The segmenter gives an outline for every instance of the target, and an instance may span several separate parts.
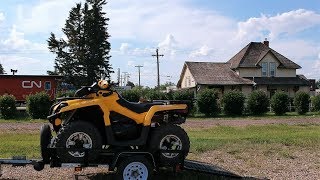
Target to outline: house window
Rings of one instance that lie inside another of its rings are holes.
[[[46,81],[45,84],[45,90],[51,90],[51,82],[50,81]]]
[[[262,76],[266,77],[267,76],[268,64],[266,63],[261,63],[262,69]]]
[[[270,62],[269,67],[270,65],[270,76],[273,77],[275,76],[276,72],[276,63],[274,62]]]
[[[191,78],[189,76],[188,81],[188,86],[191,87]]]

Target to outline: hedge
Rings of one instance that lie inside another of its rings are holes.
[[[17,114],[17,110],[15,104],[16,103],[15,100],[16,100],[14,96],[12,95],[2,95],[4,96],[0,96],[0,110],[1,114],[4,119],[10,119],[15,118],[16,114]]]
[[[313,110],[316,111],[320,112],[320,95],[316,95],[318,96],[315,96],[312,98]]]
[[[253,91],[249,96],[248,98],[247,107],[250,113],[256,115],[260,115],[266,113],[268,110],[268,106],[269,108],[270,101],[268,97],[264,91],[258,90],[257,91]]]
[[[283,92],[277,92],[272,96],[271,101],[271,107],[275,114],[277,115],[281,115],[285,114],[288,110],[289,99],[288,95]]]
[[[197,104],[199,112],[203,113],[207,116],[213,116],[217,115],[220,111],[219,107],[217,102],[218,96],[216,91],[212,89],[205,89],[198,94],[197,99]]]
[[[308,113],[309,108],[309,104],[310,98],[309,94],[308,94],[304,92],[299,92],[295,95],[294,99],[294,103],[295,109],[298,114],[306,114],[307,111]]]
[[[26,97],[27,111],[30,117],[34,119],[45,119],[48,115],[50,107],[52,103],[51,103],[49,95],[45,92],[40,92],[35,94],[29,95]]]
[[[230,91],[226,93],[223,96],[222,105],[223,103],[223,110],[226,115],[242,115],[243,111],[244,111],[244,107],[245,97],[243,93],[239,91]]]

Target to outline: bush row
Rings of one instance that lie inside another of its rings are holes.
[[[45,119],[48,115],[49,109],[52,103],[48,94],[44,92],[40,92],[35,94],[26,96],[26,106],[28,115],[33,119]],[[15,97],[12,95],[2,95],[4,96],[0,96],[0,111],[2,118],[7,119],[11,119],[16,118],[17,114],[16,101]]]
[[[207,116],[215,116],[222,112],[223,112],[227,115],[242,115],[244,112],[256,115],[267,113],[269,105],[276,115],[284,115],[288,110],[288,105],[291,101],[287,94],[280,92],[275,92],[270,101],[264,91],[253,91],[246,99],[242,92],[236,91],[231,91],[224,94],[222,98],[219,99],[218,94],[214,89],[206,89],[197,94],[196,106],[190,107],[192,114],[197,111],[206,115]],[[192,91],[184,90],[166,93],[158,91],[154,89],[148,89],[134,88],[131,90],[123,91],[121,94],[124,98],[131,102],[159,100],[194,100],[194,95]],[[34,119],[43,119],[47,117],[49,109],[52,103],[48,94],[41,92],[26,97],[27,109],[29,116]],[[3,119],[11,119],[16,117],[17,111],[15,104],[15,97],[11,95],[0,96],[0,112]],[[293,103],[295,107],[296,112],[300,114],[304,114],[309,111],[310,96],[306,93],[302,92],[298,92],[293,99]],[[310,98],[313,105],[313,111],[320,111],[320,95]]]
[[[269,111],[269,106],[276,115],[282,115],[288,112],[288,104],[292,103],[295,107],[296,112],[300,114],[304,114],[309,111],[310,96],[306,93],[302,92],[298,92],[292,100],[288,95],[282,92],[276,92],[270,100],[265,92],[259,90],[251,92],[247,99],[242,92],[236,91],[231,91],[224,94],[222,98],[219,99],[218,94],[215,90],[211,89],[206,89],[197,94],[197,98],[196,105],[193,109],[193,111],[197,111],[206,115],[207,116],[215,116],[222,112],[228,115],[242,115],[244,112],[255,115],[261,115]],[[170,99],[177,100],[189,100],[194,98],[192,92],[186,90],[178,91],[167,93],[160,92],[156,90],[152,89],[131,89],[133,90],[124,91],[122,94],[123,97],[129,101],[138,102],[140,98],[149,101],[161,99],[166,100]],[[320,96],[316,96],[312,98],[313,110],[316,111],[320,111]]]

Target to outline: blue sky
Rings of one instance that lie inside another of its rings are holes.
[[[112,57],[110,61],[115,71],[120,68],[121,72],[130,72],[130,81],[138,83],[138,72],[134,65],[143,65],[141,77],[141,85],[153,86],[157,83],[156,72],[156,59],[151,56],[157,47],[164,57],[160,59],[160,67],[161,83],[168,81],[177,83],[184,61],[201,61],[224,62],[228,60],[246,45],[252,41],[263,41],[266,37],[270,42],[270,47],[302,66],[298,73],[310,78],[320,79],[320,1],[316,0],[301,1],[297,0],[270,0],[266,1],[248,0],[174,0],[170,1],[164,0],[141,0],[137,1],[127,0],[109,0],[104,9],[110,19],[109,24],[110,42],[112,47],[111,52]],[[18,74],[46,74],[46,70],[53,70],[54,56],[48,52],[46,41],[52,31],[59,37],[64,37],[61,31],[70,8],[82,0],[1,0],[0,5],[0,61],[8,73],[12,69],[18,69]],[[115,73],[112,78],[116,79]]]

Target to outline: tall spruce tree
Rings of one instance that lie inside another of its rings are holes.
[[[66,82],[77,86],[86,85],[90,85],[91,83],[103,78],[109,79],[110,75],[113,71],[109,62],[110,43],[108,41],[109,35],[107,31],[107,22],[110,19],[105,17],[106,13],[103,12],[102,7],[106,4],[106,0],[86,0],[86,1],[83,7],[81,3],[76,4],[76,6],[71,9],[67,20],[65,26],[62,30],[68,40],[61,39],[57,40],[53,32],[48,40],[48,47],[50,51],[56,54],[55,64],[55,68],[59,74],[64,75]]]
[[[4,74],[5,72],[3,67],[1,63],[0,64],[0,74]]]

